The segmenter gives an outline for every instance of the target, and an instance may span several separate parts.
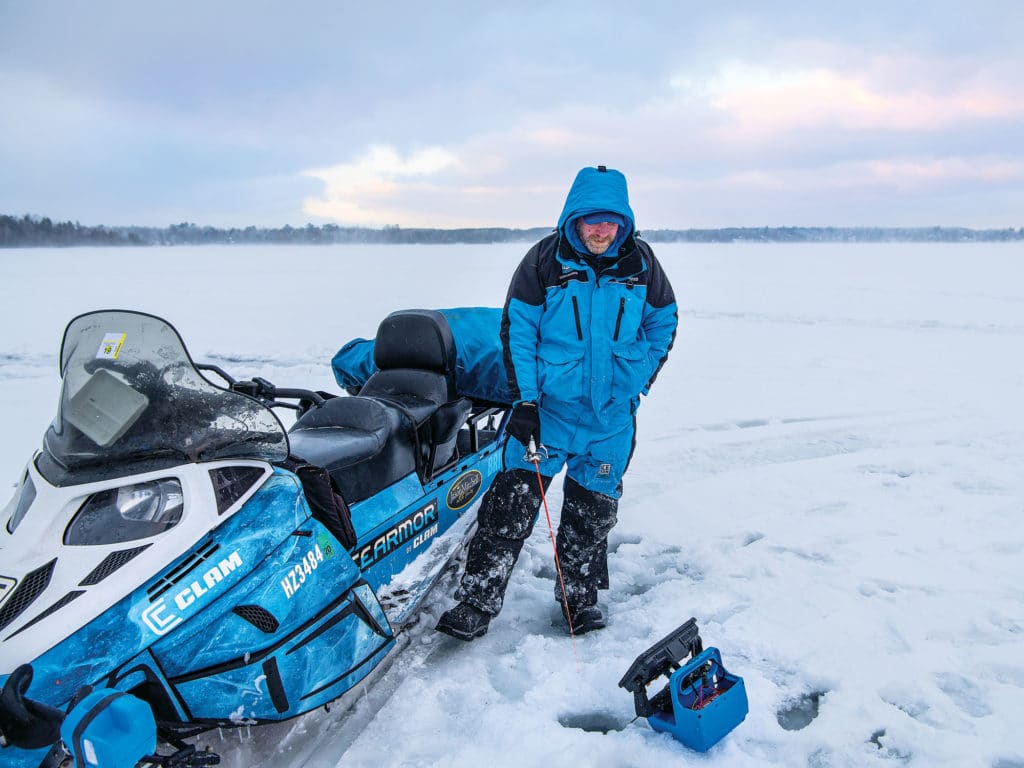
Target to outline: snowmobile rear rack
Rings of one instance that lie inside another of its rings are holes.
[[[646,689],[649,684],[661,676],[668,676],[680,667],[680,662],[689,657],[696,657],[704,649],[695,618],[691,618],[678,627],[637,657],[618,685],[633,693],[636,713],[638,717],[648,717],[655,712],[665,708],[658,705],[669,703],[660,701],[667,693],[667,688],[663,690],[652,699],[648,699]]]

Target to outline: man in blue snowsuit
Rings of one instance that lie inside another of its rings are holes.
[[[542,501],[536,469],[526,454],[531,441],[547,450],[538,464],[545,489],[558,472],[567,467],[557,545],[566,594],[556,582],[555,595],[572,629],[578,634],[606,626],[597,602],[598,590],[607,588],[607,536],[615,524],[623,477],[635,444],[635,415],[642,394],[647,394],[673,343],[677,322],[676,302],[670,283],[648,244],[637,238],[624,175],[600,166],[580,170],[571,188],[555,232],[532,247],[513,276],[502,317],[501,332],[505,364],[515,405],[509,418],[503,468],[485,496],[478,514],[478,529],[469,545],[465,571],[456,594],[459,604],[442,615],[436,629],[465,641],[485,635],[491,618],[499,613],[510,575],[526,538],[530,535]]]

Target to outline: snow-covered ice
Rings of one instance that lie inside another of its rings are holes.
[[[416,634],[405,654],[347,715],[320,712],[268,730],[243,729],[218,736],[228,765],[330,766],[945,766],[1024,767],[1024,496],[1024,248],[1020,244],[672,245],[655,246],[677,291],[682,320],[673,353],[639,415],[639,440],[610,546],[609,628],[578,639],[579,672],[552,593],[553,563],[543,518],[525,549],[502,612],[485,637],[467,646],[427,630]],[[77,312],[121,306],[158,314],[176,325],[194,357],[286,385],[334,389],[328,359],[351,336],[369,336],[387,311],[416,306],[499,305],[525,245],[0,250],[0,388],[7,410],[0,479],[13,484],[52,416],[58,390],[56,355],[63,326]],[[720,648],[727,668],[746,680],[751,711],[744,723],[704,756],[633,719],[632,697],[616,685],[636,655],[691,615],[697,618],[705,644]],[[442,592],[427,609],[436,617],[451,601]],[[557,521],[561,493],[557,481],[548,501]]]

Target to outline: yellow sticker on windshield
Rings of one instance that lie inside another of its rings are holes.
[[[102,359],[117,360],[127,335],[123,333],[107,333],[104,336],[98,351],[96,355],[96,359]]]

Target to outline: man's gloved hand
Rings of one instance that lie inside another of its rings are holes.
[[[60,739],[60,727],[64,717],[64,713],[52,706],[27,698],[26,694],[33,678],[33,671],[30,665],[23,664],[12,672],[0,693],[0,731],[8,744],[23,749],[37,749],[54,744]]]
[[[539,411],[536,403],[532,401],[526,401],[516,404],[513,408],[507,426],[507,432],[527,448],[532,437],[536,446],[541,446],[540,423]]]

